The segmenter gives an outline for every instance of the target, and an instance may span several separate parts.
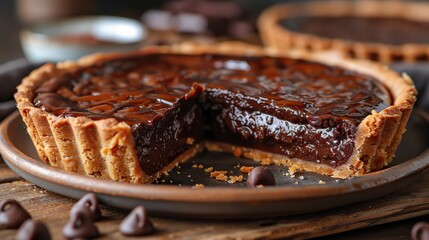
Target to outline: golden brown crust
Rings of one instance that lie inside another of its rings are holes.
[[[314,51],[330,49],[340,53],[344,56],[362,59],[370,59],[387,63],[395,61],[415,62],[424,59],[429,60],[429,44],[413,44],[393,45],[377,43],[367,43],[328,38],[320,37],[315,35],[289,31],[278,24],[279,20],[289,17],[302,16],[351,16],[374,17],[393,17],[407,19],[417,21],[429,21],[429,5],[424,3],[420,3],[405,1],[385,1],[371,0],[349,1],[332,0],[330,1],[318,1],[309,3],[287,4],[280,4],[269,8],[263,12],[258,20],[258,26],[263,43],[267,46],[279,49],[285,50],[293,48],[297,49]]]
[[[299,159],[286,157],[286,156],[263,151],[239,146],[237,146],[226,143],[207,141],[204,146],[210,151],[214,151],[227,152],[232,153],[238,157],[241,156],[255,160],[259,162],[263,165],[270,165],[274,164],[289,167],[289,172],[292,173],[296,172],[298,170],[303,170],[315,172],[322,174],[327,175],[338,178],[346,178],[343,176],[350,176],[361,175],[350,169],[345,165],[334,169],[330,166],[322,164],[317,164]],[[236,153],[240,153],[239,155]]]
[[[84,117],[70,118],[63,118],[46,112],[33,106],[34,92],[43,81],[61,72],[67,71],[102,60],[106,60],[124,56],[124,54],[99,54],[86,57],[75,63],[71,62],[55,64],[48,64],[36,70],[28,77],[24,79],[15,96],[21,114],[41,159],[53,166],[69,171],[107,179],[137,183],[151,182],[177,164],[186,160],[196,154],[201,147],[198,144],[184,153],[160,172],[152,176],[145,175],[139,165],[130,126],[114,119],[92,120]],[[355,150],[347,163],[335,169],[331,167],[282,156],[244,148],[235,147],[224,144],[207,143],[206,147],[214,151],[216,147],[220,150],[232,152],[236,155],[242,155],[260,161],[266,161],[289,166],[292,170],[296,169],[313,171],[341,178],[360,175],[379,169],[391,162],[403,132],[411,110],[415,101],[416,92],[412,82],[405,74],[403,77],[384,66],[364,61],[358,62],[320,54],[312,54],[296,52],[289,52],[287,56],[322,62],[331,65],[337,65],[373,76],[383,82],[393,97],[391,106],[378,113],[374,111],[360,123],[356,136]],[[130,54],[144,54],[150,52],[213,53],[243,54],[250,55],[281,55],[275,50],[264,50],[260,48],[242,43],[229,42],[215,45],[199,45],[188,43],[167,47],[147,47],[138,52]]]

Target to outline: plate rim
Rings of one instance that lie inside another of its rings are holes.
[[[417,156],[401,163],[376,172],[353,178],[334,184],[323,184],[300,186],[276,186],[260,188],[239,188],[217,187],[195,188],[185,186],[134,184],[101,179],[67,172],[50,166],[39,160],[30,157],[17,148],[11,140],[8,131],[21,120],[19,112],[15,111],[6,118],[0,125],[0,152],[3,157],[4,161],[35,177],[57,184],[83,191],[114,196],[126,197],[150,201],[167,201],[195,203],[238,203],[284,201],[335,196],[362,191],[393,183],[414,174],[421,173],[429,169],[429,147]]]

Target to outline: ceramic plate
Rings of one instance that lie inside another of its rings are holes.
[[[248,159],[236,158],[224,153],[203,152],[151,185],[136,185],[102,180],[70,173],[51,167],[39,160],[19,114],[15,112],[4,121],[0,128],[0,152],[10,168],[27,180],[41,187],[66,196],[77,199],[87,192],[95,192],[102,203],[116,207],[129,209],[142,204],[153,214],[174,217],[213,218],[257,218],[289,215],[319,211],[381,196],[392,192],[418,179],[429,169],[429,123],[417,114],[413,114],[394,161],[390,166],[383,170],[347,180],[337,180],[313,173],[298,172],[294,177],[288,176],[286,167],[270,166],[276,178],[278,186],[261,188],[246,188],[245,181],[234,184],[216,181],[204,169],[212,166],[216,170],[228,170],[228,175],[239,175],[239,165],[252,166],[257,163]],[[206,188],[191,188],[197,183],[204,184]]]

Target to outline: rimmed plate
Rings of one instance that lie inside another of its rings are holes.
[[[245,182],[233,184],[215,181],[204,169],[211,166],[216,170],[228,170],[230,175],[239,175],[238,165],[255,165],[255,162],[245,159],[238,159],[227,154],[203,152],[154,184],[150,185],[136,185],[102,180],[70,173],[51,167],[39,160],[18,112],[14,112],[0,125],[0,152],[8,166],[25,179],[45,189],[76,199],[88,192],[95,192],[102,203],[116,207],[130,209],[138,205],[144,205],[153,215],[164,215],[172,217],[216,218],[257,218],[289,215],[319,211],[381,196],[392,192],[418,179],[429,169],[429,123],[414,113],[409,123],[408,129],[397,152],[397,156],[391,166],[381,171],[346,180],[338,180],[312,173],[297,173],[295,177],[287,176],[287,169],[283,167],[270,166],[274,173],[278,186],[259,188],[245,188]],[[191,188],[196,183],[204,184],[205,188]]]

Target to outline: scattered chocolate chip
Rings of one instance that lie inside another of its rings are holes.
[[[414,240],[429,240],[429,224],[425,222],[417,222],[413,227],[411,233],[411,238]]]
[[[18,231],[16,236],[16,240],[50,240],[51,238],[50,233],[48,229],[44,223],[37,221],[29,219],[27,219],[21,226]]]
[[[86,210],[87,211],[78,211],[71,213],[70,217],[70,221],[67,223],[63,229],[63,235],[68,239],[89,239],[98,237],[100,234],[92,219],[90,211]]]
[[[247,182],[247,186],[250,187],[256,187],[260,185],[267,186],[271,185],[275,185],[275,179],[272,172],[267,167],[259,166],[251,170],[248,176]]]
[[[93,193],[89,193],[84,196],[72,207],[70,215],[77,213],[76,212],[89,210],[92,220],[95,221],[101,220],[102,217],[101,212],[98,206],[98,201],[95,194]]]
[[[128,236],[141,236],[150,234],[154,232],[155,230],[153,224],[147,216],[145,208],[142,206],[137,206],[139,207],[134,208],[132,212],[121,222],[119,229],[122,234]]]
[[[7,200],[3,200],[0,204],[0,229],[14,229],[19,228],[24,221],[31,218],[30,214],[15,200],[13,199],[5,199]]]

